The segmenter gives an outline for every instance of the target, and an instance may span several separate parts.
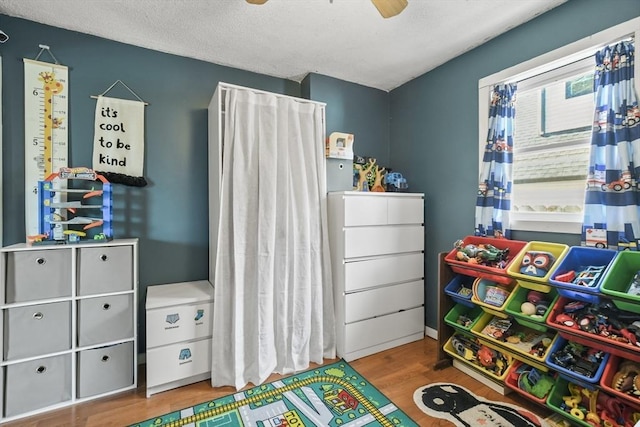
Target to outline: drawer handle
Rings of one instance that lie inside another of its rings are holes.
[[[105,303],[104,305],[103,303],[103,310],[109,310],[111,306],[109,303]]]
[[[107,261],[108,257],[106,254],[102,254],[100,257],[100,260],[103,261]]]
[[[33,318],[37,320],[40,320],[44,318],[44,316],[42,312],[37,312],[33,314]]]
[[[103,355],[101,359],[102,362],[108,362],[110,358],[108,355]]]
[[[38,366],[40,367],[36,368],[36,373],[41,374],[45,373],[47,369],[45,366]]]
[[[46,263],[46,259],[40,257],[36,259],[37,264],[42,265],[44,265]]]

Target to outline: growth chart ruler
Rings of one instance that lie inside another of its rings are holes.
[[[67,166],[68,156],[68,67],[24,58],[24,73],[25,91],[24,95],[25,113],[25,223],[27,236],[39,234],[38,191],[38,181],[43,180],[53,172],[58,170],[62,167]],[[62,233],[61,229],[53,231],[55,234]]]

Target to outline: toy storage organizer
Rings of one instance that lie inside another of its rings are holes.
[[[504,386],[563,415],[574,424],[590,426],[596,406],[590,406],[598,396],[600,406],[606,401],[611,408],[621,408],[616,421],[640,412],[640,393],[633,388],[634,380],[640,381],[640,252],[630,251],[621,252],[590,247],[575,247],[545,242],[521,242],[471,236],[463,239],[464,244],[479,245],[489,243],[500,249],[512,245],[516,250],[509,250],[509,258],[499,268],[465,264],[456,259],[456,249],[440,255],[439,277],[441,291],[439,337],[442,350],[436,368],[447,365],[444,356],[453,356],[454,366],[481,377],[489,387]],[[605,311],[614,324],[623,330],[617,332],[612,325],[603,332],[604,317],[600,317],[597,310]],[[500,288],[500,299],[486,298],[487,289]],[[607,412],[603,412],[601,420],[617,425]],[[587,400],[578,402],[578,396],[592,396],[592,403]],[[588,409],[582,413],[570,404]]]
[[[135,389],[137,385],[137,295],[138,275],[137,266],[138,252],[136,239],[122,239],[107,242],[66,245],[31,246],[19,244],[1,248],[0,257],[0,328],[2,335],[0,346],[0,423],[126,390]]]

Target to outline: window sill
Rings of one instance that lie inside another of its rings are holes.
[[[580,234],[582,229],[582,213],[568,213],[546,212],[511,212],[511,229],[518,231],[532,231],[557,233]]]

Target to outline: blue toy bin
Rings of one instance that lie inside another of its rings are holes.
[[[553,353],[562,349],[570,342],[561,336],[558,336],[548,352],[545,362],[549,367],[557,372],[562,377],[569,381],[589,389],[594,389],[599,383],[610,356],[610,353],[605,353],[593,377],[589,377],[560,366],[553,361]],[[590,349],[594,348],[583,345],[585,347]]]
[[[614,250],[582,246],[571,246],[565,256],[552,272],[549,281],[557,290],[561,297],[593,303],[600,302],[600,291],[603,280],[614,260],[619,252]],[[573,271],[578,275],[582,271],[586,278],[583,282],[589,283],[588,285],[576,283],[581,279],[575,278],[572,282],[558,280],[558,277]],[[591,280],[588,274],[588,267],[602,269],[597,272],[597,277]]]
[[[476,277],[467,276],[458,274],[447,284],[444,290],[446,294],[450,296],[454,301],[468,307],[476,307],[471,301],[473,290],[473,283]],[[464,289],[468,289],[468,292],[460,293]]]

